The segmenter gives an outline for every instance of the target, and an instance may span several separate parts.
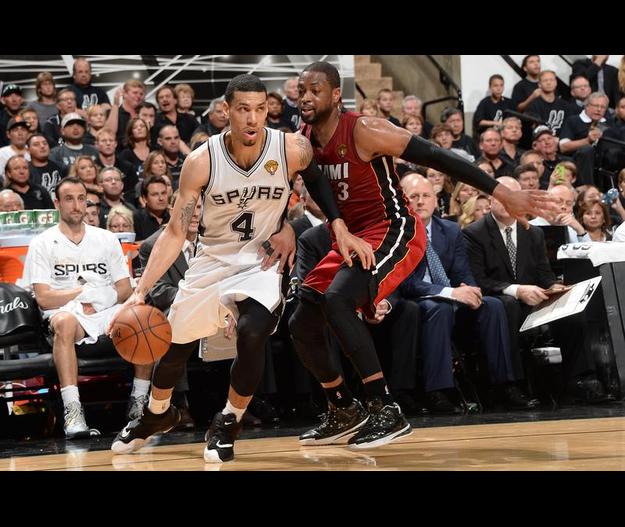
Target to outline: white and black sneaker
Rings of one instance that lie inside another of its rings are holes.
[[[178,425],[180,421],[180,412],[171,404],[167,411],[162,414],[154,414],[146,407],[142,417],[131,421],[117,435],[112,444],[111,449],[115,454],[126,454],[134,452],[141,448],[151,436],[160,433],[166,433]]]
[[[95,429],[90,429],[87,425],[85,420],[83,408],[80,402],[76,401],[72,401],[64,408],[64,432],[67,439],[77,439],[100,435],[99,431]]]
[[[210,427],[206,435],[207,440],[207,444],[204,451],[204,460],[208,463],[219,463],[232,460],[234,457],[234,442],[238,437],[243,423],[237,423],[235,414],[223,414],[219,411],[214,417]]]
[[[354,399],[352,403],[346,407],[339,407],[329,404],[329,408],[328,412],[324,414],[320,425],[302,434],[299,438],[300,444],[305,446],[337,444],[343,442],[349,437],[355,433],[366,423],[369,418],[369,414],[358,400]]]

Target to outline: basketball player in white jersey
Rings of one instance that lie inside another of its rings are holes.
[[[172,345],[155,369],[149,403],[142,418],[131,421],[115,438],[111,449],[117,453],[128,453],[139,449],[152,434],[169,431],[179,423],[179,412],[170,402],[172,391],[190,354],[195,350],[194,341],[227,327],[226,317],[237,321],[237,355],[232,366],[230,387],[226,407],[215,415],[208,432],[204,458],[206,462],[218,463],[234,459],[233,444],[239,433],[241,419],[263,373],[265,341],[276,327],[281,311],[281,273],[287,261],[292,265],[295,247],[294,233],[284,220],[289,194],[289,182],[297,173],[301,174],[313,199],[318,203],[328,218],[347,264],[352,265],[350,253],[358,256],[361,265],[367,269],[375,263],[371,246],[348,232],[340,215],[329,183],[312,159],[312,148],[308,140],[300,134],[287,134],[264,127],[268,111],[266,87],[254,75],[238,75],[226,87],[224,109],[229,116],[231,129],[213,137],[185,159],[180,180],[180,192],[167,226],[157,241],[136,290],[124,306],[143,304],[145,295],[172,264],[182,248],[189,223],[199,197],[203,195],[202,233],[195,257],[191,259],[169,314],[173,334]]]
[[[78,369],[75,345],[95,343],[105,332],[108,323],[120,305],[132,292],[129,277],[129,269],[120,244],[113,233],[84,223],[87,190],[81,179],[67,176],[56,187],[56,205],[60,213],[60,223],[36,236],[31,242],[25,264],[22,283],[33,289],[44,319],[49,319],[53,335],[53,356],[61,387],[61,394],[64,406],[64,431],[67,439],[100,434],[97,430],[89,428],[86,424],[77,386]],[[147,399],[152,366],[136,366],[129,411],[136,414],[130,418],[139,416]]]

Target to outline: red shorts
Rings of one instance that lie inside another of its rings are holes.
[[[369,304],[360,307],[368,317],[375,313],[375,305],[388,296],[411,274],[421,260],[425,252],[426,238],[425,229],[419,217],[409,216],[393,222],[388,221],[365,230],[353,234],[372,244],[376,260],[376,268],[372,271],[371,296]],[[337,243],[333,242],[331,250],[306,277],[303,285],[321,294],[325,293],[332,282],[339,269],[344,263],[344,259],[338,251]]]

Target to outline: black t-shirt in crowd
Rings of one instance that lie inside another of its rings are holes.
[[[138,158],[134,151],[130,148],[126,148],[120,152],[116,157],[120,160],[130,164],[133,168],[135,172],[138,179],[142,178],[144,161]]]
[[[576,109],[569,103],[558,97],[552,102],[549,102],[540,97],[530,103],[526,109],[525,114],[534,116],[544,121],[549,128],[558,136],[565,119],[570,116],[576,114]]]
[[[504,97],[497,102],[493,102],[492,98],[489,96],[481,100],[476,109],[473,119],[473,135],[477,138],[482,131],[483,131],[488,127],[479,127],[479,122],[483,120],[496,121],[501,121],[504,117],[503,112],[508,109],[513,109],[511,99]]]
[[[157,219],[153,216],[144,208],[135,211],[133,214],[134,227],[136,235],[136,241],[144,240],[150,236],[160,228],[160,227],[168,222],[170,218],[168,211],[165,212],[162,218],[162,223],[158,223]]]
[[[560,140],[565,139],[569,139],[573,141],[579,140],[587,137],[592,122],[585,123],[581,118],[581,114],[571,116],[566,119],[560,133]]]
[[[93,105],[106,103],[107,104],[111,104],[108,96],[104,90],[98,87],[91,85],[84,87],[79,86],[73,83],[67,87],[75,93],[77,106],[80,109],[86,110]]]
[[[173,179],[172,184],[173,189],[176,190],[178,189],[180,174],[184,161],[187,157],[184,155],[179,153],[178,158],[175,164],[171,164],[167,157],[167,165],[169,169]]]
[[[514,111],[518,111],[518,105],[526,100],[538,87],[538,81],[532,81],[526,78],[516,83],[513,89],[511,99],[512,104],[512,108]]]
[[[476,159],[480,156],[480,152],[472,138],[467,135],[462,133],[458,140],[453,141],[452,148],[457,148],[465,151],[470,154]]]
[[[46,165],[41,167],[33,166],[32,161],[29,165],[30,183],[36,185],[42,186],[44,188],[50,193],[54,191],[61,178],[61,168],[55,163],[49,160]]]
[[[175,124],[163,113],[159,112],[156,117],[154,126],[151,131],[151,143],[156,146],[159,133],[162,127],[169,125],[174,125],[178,130],[181,139],[188,145],[194,132],[198,126],[198,122],[193,115],[184,113],[177,112],[177,120]]]
[[[286,97],[283,102],[283,112],[282,116],[284,120],[288,121],[291,123],[294,130],[298,130],[300,126],[301,122],[301,117],[297,106],[293,106],[288,103]]]
[[[125,138],[126,128],[131,117],[130,113],[125,110],[121,105],[118,112],[118,127],[116,135],[117,145],[116,149],[118,152],[125,148],[124,144]]]
[[[122,159],[116,155],[115,162],[113,166],[119,169],[124,174],[123,183],[123,187],[124,199],[134,204],[138,197],[136,194],[135,189],[138,182],[138,177],[134,168],[130,163]],[[101,169],[105,167],[98,155],[95,160],[96,165]]]
[[[36,184],[30,184],[28,190],[24,193],[20,192],[16,187],[8,186],[23,199],[25,210],[42,209],[55,209],[54,204],[47,190],[41,186]]]
[[[514,86],[511,98],[512,104],[512,110],[519,112],[518,105],[526,100],[532,93],[532,92],[538,88],[538,81],[531,81],[526,78],[521,80]],[[524,148],[530,149],[532,145],[532,125],[524,120],[522,122],[522,137],[519,144]]]

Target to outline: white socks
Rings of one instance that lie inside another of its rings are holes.
[[[76,385],[69,385],[61,388],[61,394],[64,407],[68,406],[70,402],[76,402],[80,403],[79,393]]]
[[[131,397],[136,397],[147,394],[149,390],[151,382],[150,380],[140,379],[135,377],[133,380],[133,384],[132,388]]]
[[[151,393],[149,399],[149,403],[148,407],[150,411],[154,414],[162,414],[166,412],[170,406],[171,397],[163,400],[154,399]]]
[[[246,410],[246,408],[240,409],[233,406],[232,405],[229,400],[228,400],[225,407],[222,411],[222,415],[233,414],[236,416],[236,421],[239,422],[241,421],[242,417]]]

